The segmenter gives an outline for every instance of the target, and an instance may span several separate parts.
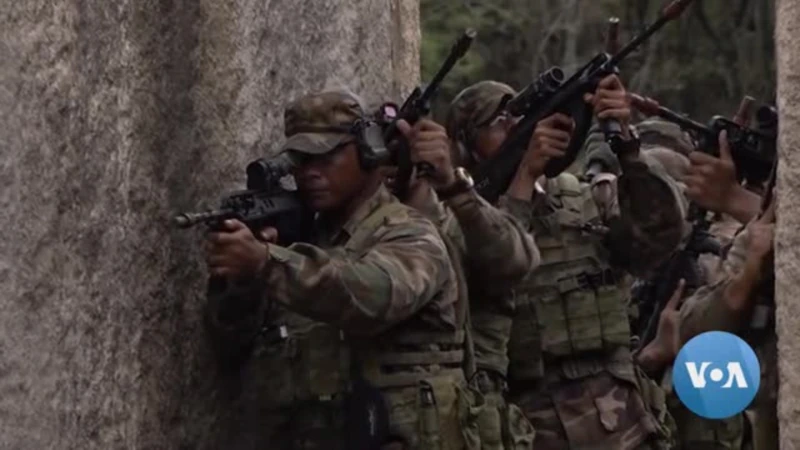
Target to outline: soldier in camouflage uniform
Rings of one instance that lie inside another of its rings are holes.
[[[508,214],[492,206],[476,193],[469,181],[465,183],[464,172],[454,170],[450,152],[451,142],[443,126],[424,118],[412,129],[402,120],[398,126],[409,141],[412,162],[428,161],[435,170],[433,174],[424,178],[413,178],[407,203],[421,211],[440,228],[455,248],[455,260],[461,261],[471,308],[469,334],[470,341],[477,335],[480,342],[485,342],[481,337],[493,331],[487,328],[481,312],[486,301],[510,295],[510,287],[518,283],[539,264],[539,253],[532,238],[524,227]],[[507,387],[502,376],[485,368],[478,371],[474,363],[467,369],[470,379],[470,386],[482,394],[486,403],[478,418],[481,446],[485,450],[506,449],[531,450],[535,434],[531,425],[518,408],[505,402],[502,396]]]
[[[739,335],[756,351],[762,370],[761,384],[757,397],[748,409],[753,422],[753,449],[758,450],[770,450],[778,448],[777,438],[778,430],[776,413],[777,403],[777,361],[776,338],[774,326],[774,276],[772,262],[775,209],[774,203],[761,218],[755,219],[736,237],[722,265],[722,275],[718,281],[699,290],[686,300],[680,311],[680,339],[683,344],[698,334],[708,331],[726,331]]]
[[[720,141],[720,158],[693,159],[692,174],[687,181],[691,198],[725,210],[738,220],[752,218],[744,229],[740,229],[726,253],[714,281],[688,297],[680,311],[680,339],[683,344],[702,332],[718,330],[734,333],[746,340],[755,350],[762,368],[762,380],[758,396],[747,412],[752,430],[752,445],[756,450],[777,448],[777,420],[776,416],[777,386],[776,339],[774,327],[774,277],[772,261],[775,208],[774,200],[763,215],[759,218],[753,200],[760,201],[760,197],[754,192],[746,192],[737,185],[732,174],[736,172],[724,134]],[[728,198],[722,198],[727,192]]]
[[[483,313],[494,336],[475,340],[479,366],[489,367],[508,375],[512,402],[519,405],[536,428],[535,449],[615,449],[664,448],[667,431],[661,420],[667,414],[661,391],[635,368],[629,351],[630,332],[620,278],[623,269],[642,275],[666,258],[676,247],[683,231],[676,189],[667,178],[654,174],[647,165],[638,160],[638,146],[632,145],[619,162],[623,170],[617,182],[619,217],[600,217],[598,209],[610,212],[615,208],[599,207],[591,188],[567,172],[547,181],[541,176],[547,159],[564,155],[574,123],[568,118],[558,114],[539,122],[517,176],[497,204],[517,217],[534,234],[543,263],[522,285],[515,287],[512,297]],[[510,87],[494,82],[481,82],[462,91],[451,106],[447,132],[459,139],[467,165],[493,157],[515,120],[497,109],[504,95],[515,93]],[[616,117],[626,123],[629,112],[623,87],[615,76],[603,81],[597,95],[588,99],[602,117]],[[508,358],[495,352],[508,346]],[[652,212],[652,204],[661,205],[661,210]]]
[[[723,420],[710,420],[698,416],[685,407],[674,392],[672,384],[672,364],[680,348],[678,334],[680,306],[685,297],[682,284],[661,313],[656,336],[651,343],[637,355],[637,359],[646,371],[653,376],[661,379],[661,386],[667,394],[667,402],[670,412],[676,423],[679,448],[686,449],[708,450],[713,449],[738,450],[745,448],[745,442],[747,422],[743,413]],[[681,129],[668,122],[651,120],[637,124],[637,130],[641,130],[643,154],[660,162],[670,176],[682,185],[690,169],[690,161],[686,154],[686,142],[691,142]],[[717,268],[720,262],[717,256],[710,254],[700,255],[701,283],[704,285],[713,283],[717,276]],[[709,231],[715,238],[721,228],[718,224],[723,220],[716,220]]]
[[[231,219],[224,230],[209,236],[208,262],[212,276],[227,278],[230,289],[210,292],[206,315],[216,342],[225,353],[251,351],[243,369],[252,383],[242,388],[259,399],[250,419],[262,425],[257,445],[278,449],[319,449],[370,448],[376,441],[391,449],[464,449],[469,444],[461,427],[469,428],[476,422],[465,406],[470,404],[463,371],[463,323],[459,323],[454,269],[437,228],[418,212],[402,204],[384,188],[379,170],[365,162],[366,143],[359,130],[366,120],[363,102],[353,93],[344,90],[308,95],[292,103],[284,113],[286,141],[282,148],[299,163],[295,175],[300,192],[316,214],[313,240],[284,247],[275,244],[275,229],[265,229],[258,240],[243,224]],[[388,432],[380,433],[382,412],[388,413]]]

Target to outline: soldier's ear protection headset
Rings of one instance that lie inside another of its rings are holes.
[[[387,158],[388,152],[383,135],[383,128],[381,124],[373,118],[367,117],[362,117],[353,124],[349,131],[356,138],[355,142],[359,160],[359,163],[363,171],[370,171],[376,168],[384,162]]]
[[[383,136],[383,128],[379,122],[368,116],[362,116],[350,125],[343,125],[339,126],[307,128],[303,130],[308,132],[329,133],[345,133],[351,135],[356,139],[353,142],[356,146],[360,167],[365,171],[369,171],[374,169],[384,162],[388,153]],[[343,142],[336,147],[343,146],[351,142]]]

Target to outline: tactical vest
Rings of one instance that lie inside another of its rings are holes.
[[[599,241],[600,237],[586,232],[584,227],[599,220],[597,209],[588,191],[583,189],[578,179],[573,175],[564,173],[555,179],[548,180],[547,196],[555,205],[555,211],[547,215],[534,216],[532,227],[541,256],[542,265],[514,290],[516,308],[509,345],[510,377],[517,380],[537,379],[543,376],[545,361],[558,361],[560,368],[568,378],[575,379],[598,372],[605,363],[601,357],[588,364],[581,364],[591,359],[586,356],[608,354],[630,344],[630,326],[628,320],[624,293],[620,287],[620,277],[608,264]]]
[[[275,398],[284,397],[285,403],[277,406],[287,406],[298,402],[329,399],[347,393],[355,370],[372,384],[381,389],[414,386],[424,379],[440,376],[463,378],[464,343],[465,331],[427,331],[412,318],[379,336],[367,338],[348,337],[338,329],[283,310],[278,321],[271,324],[270,329],[283,330],[286,335],[279,339],[270,339],[263,348],[261,357],[272,354],[272,363],[285,367],[282,386]],[[397,202],[390,202],[379,207],[362,222],[343,248],[334,250],[357,256],[371,248],[375,243],[375,233],[382,224],[407,206]]]

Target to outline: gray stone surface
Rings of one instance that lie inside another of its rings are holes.
[[[797,44],[797,38],[800,34],[800,3],[793,0],[780,0],[777,7],[776,44],[778,75],[778,107],[780,111],[780,126],[779,151],[780,162],[777,184],[779,193],[776,244],[776,290],[778,347],[780,382],[778,406],[778,415],[780,426],[780,449],[785,450],[800,448],[800,300],[800,285],[800,232],[800,179],[800,99],[800,48]]]
[[[0,244],[0,449],[224,448],[229,393],[211,366],[200,320],[205,271],[200,252],[201,231],[170,230],[167,220],[172,212],[214,205],[225,190],[242,186],[244,165],[281,142],[282,105],[305,91],[346,84],[372,100],[395,99],[410,89],[418,76],[419,21],[417,0],[140,0],[136,1],[24,0],[4,3],[0,11],[0,222],[3,234]]]

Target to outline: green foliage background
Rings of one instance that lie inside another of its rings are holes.
[[[423,38],[421,56],[423,80],[429,80],[448,53],[451,45],[467,27],[475,28],[479,35],[467,54],[447,78],[434,107],[435,116],[441,119],[448,103],[460,90],[475,82],[486,79],[503,81],[520,90],[532,81],[536,74],[554,65],[562,66],[568,76],[598,52],[603,51],[608,17],[620,17],[620,41],[622,45],[655,19],[665,3],[660,0],[421,0],[422,34]],[[743,96],[751,95],[760,103],[774,103],[775,90],[774,33],[774,0],[696,0],[677,21],[672,22],[620,66],[621,74],[629,90],[655,98],[665,105],[703,122],[717,114],[732,116]]]

